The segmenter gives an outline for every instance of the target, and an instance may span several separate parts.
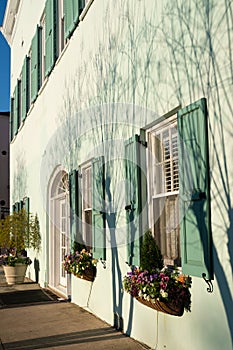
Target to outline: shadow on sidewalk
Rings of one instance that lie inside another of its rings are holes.
[[[13,307],[19,307],[33,305],[40,303],[54,302],[58,302],[58,296],[54,294],[48,290],[42,289],[30,289],[28,290],[17,290],[1,293],[0,294],[0,308]]]
[[[114,340],[117,341],[117,338],[124,336],[118,332],[114,329],[109,327],[105,327],[107,328],[91,329],[85,330],[83,331],[57,335],[38,338],[24,340],[20,341],[4,343],[4,349],[7,350],[31,350],[47,348],[52,347],[66,346],[74,344],[86,344],[81,348],[92,349],[94,346],[90,344],[90,347],[87,347],[87,344],[90,343],[102,341]]]

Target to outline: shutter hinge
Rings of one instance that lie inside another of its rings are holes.
[[[142,144],[146,149],[147,147],[147,141],[141,140],[139,138],[139,143]]]

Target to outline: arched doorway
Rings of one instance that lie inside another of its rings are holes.
[[[68,174],[63,170],[58,170],[54,176],[51,182],[49,204],[50,223],[49,238],[49,285],[67,296],[67,276],[64,269],[63,264],[63,259],[65,255],[70,251],[69,226],[69,219],[70,215],[69,206],[69,185]]]

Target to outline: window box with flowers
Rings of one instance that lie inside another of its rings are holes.
[[[141,303],[160,312],[176,316],[182,316],[185,308],[186,311],[190,311],[191,301],[191,296],[189,288],[191,287],[191,277],[182,274],[176,269],[166,267],[162,267],[161,254],[149,230],[145,235],[142,247],[142,253],[141,261],[143,268],[131,267],[131,271],[124,277],[123,282],[124,290]],[[147,249],[147,260],[145,257],[145,246]]]
[[[65,256],[63,264],[64,264],[65,271],[69,274],[72,274],[77,277],[88,281],[94,281],[96,274],[96,268],[97,260],[92,258],[92,254],[85,249],[83,249],[79,252],[80,251],[75,251],[75,252]]]

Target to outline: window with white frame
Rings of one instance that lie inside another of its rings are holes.
[[[179,205],[178,201],[179,187],[178,162],[178,151],[177,124],[175,116],[164,121],[148,130],[148,164],[149,174],[148,191],[150,200],[149,203],[149,220],[154,236],[164,258],[165,265],[175,265],[180,266],[181,260],[179,230]]]
[[[87,247],[90,248],[92,247],[92,186],[91,169],[91,165],[89,162],[87,165],[83,166],[81,170],[82,172],[82,211],[83,233],[83,239]]]

